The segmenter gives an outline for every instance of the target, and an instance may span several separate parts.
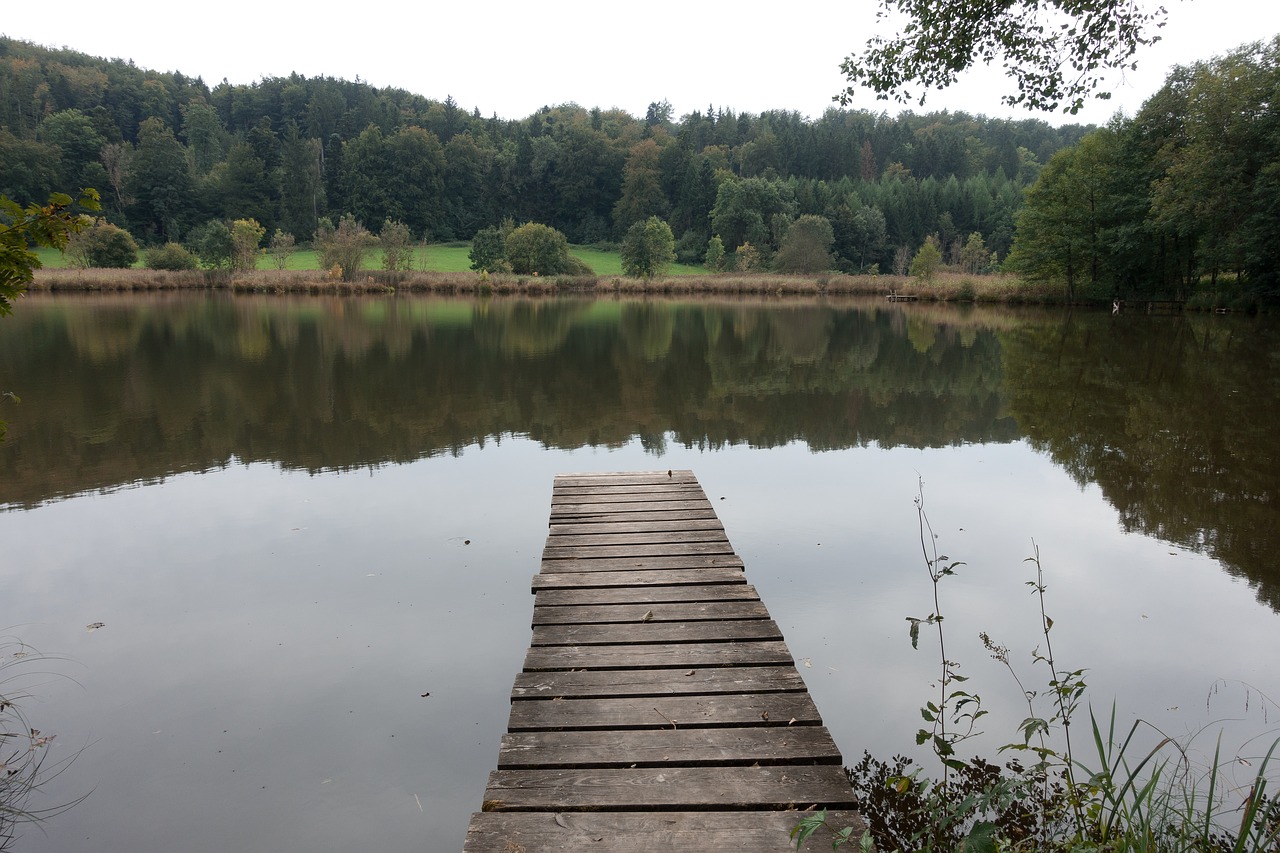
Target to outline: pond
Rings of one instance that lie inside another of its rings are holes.
[[[921,496],[941,550],[964,565],[941,586],[949,653],[993,711],[974,749],[993,758],[1026,713],[1016,684],[979,644],[981,630],[1007,646],[1023,680],[1042,689],[1048,674],[1033,662],[1039,612],[1026,587],[1037,548],[1046,573],[1055,652],[1064,668],[1086,668],[1090,702],[1125,728],[1138,718],[1211,749],[1222,726],[1227,754],[1258,755],[1275,735],[1280,554],[1280,327],[1266,318],[1037,312],[857,302],[262,297],[170,294],[26,298],[0,326],[0,388],[22,399],[0,403],[10,433],[0,453],[0,629],[47,656],[21,661],[24,714],[53,740],[48,758],[64,767],[33,806],[86,799],[20,839],[17,851],[459,850],[506,726],[509,690],[529,641],[530,584],[546,534],[552,478],[558,472],[690,468],[699,478],[797,661],[846,760],[913,752],[920,706],[932,698],[939,654],[927,632],[913,651],[905,620],[933,611],[914,501]]]

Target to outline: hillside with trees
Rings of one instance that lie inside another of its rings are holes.
[[[1162,89],[1147,101],[1135,117],[1117,119],[1049,159],[1019,216],[1012,264],[1024,278],[1063,281],[1069,294],[1189,298],[1206,306],[1273,300],[1280,294],[1280,117],[1275,101],[1280,88],[1280,36],[1268,42],[1250,43],[1224,56],[1172,71]]]
[[[507,220],[546,223],[579,244],[621,241],[631,227],[655,215],[670,225],[678,261],[702,262],[714,234],[728,254],[747,244],[771,260],[792,221],[819,216],[831,224],[831,259],[838,270],[891,272],[932,235],[953,263],[976,233],[984,249],[1002,259],[1012,245],[1015,216],[1043,164],[1092,128],[952,113],[878,113],[833,108],[817,119],[782,110],[753,114],[713,107],[676,118],[666,102],[651,104],[644,117],[569,104],[550,106],[520,120],[491,116],[406,91],[331,78],[282,77],[241,84],[149,71],[127,63],[0,38],[0,195],[36,200],[68,187],[100,188],[105,216],[146,246],[188,241],[209,223],[253,219],[270,235],[280,231],[305,244],[321,224],[347,216],[376,233],[388,222],[404,225],[415,240],[466,240]]]

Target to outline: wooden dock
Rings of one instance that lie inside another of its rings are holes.
[[[637,473],[562,475],[555,478],[548,541],[535,579],[531,646],[513,688],[510,722],[484,796],[483,811],[472,816],[463,853],[542,853],[546,851],[751,851],[755,853],[794,850],[788,835],[807,808],[829,808],[835,826],[858,822],[841,757],[806,688],[780,632],[745,575],[711,503],[690,470]],[[830,839],[817,835],[804,849],[830,849]]]

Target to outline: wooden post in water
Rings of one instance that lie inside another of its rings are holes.
[[[543,853],[547,851],[675,851],[771,853],[793,850],[788,834],[808,808],[831,808],[831,822],[838,827],[860,824],[840,756],[809,695],[778,629],[745,575],[710,502],[690,470],[628,473],[559,475],[555,478],[548,540],[532,587],[535,594],[531,646],[513,688],[510,722],[484,796],[482,811],[472,816],[463,853]],[[830,839],[818,835],[804,849],[830,849]]]

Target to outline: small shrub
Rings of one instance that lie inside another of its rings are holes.
[[[293,235],[277,229],[271,237],[269,249],[276,270],[285,270],[290,258],[295,250],[295,239]]]
[[[159,247],[148,250],[145,256],[145,264],[148,269],[176,271],[195,270],[198,266],[198,260],[195,255],[179,244],[171,242]]]
[[[591,267],[583,261],[571,255],[566,259],[563,271],[566,275],[577,277],[592,277],[596,274]]]
[[[130,233],[99,218],[95,224],[73,235],[68,243],[67,252],[75,266],[83,268],[130,268],[138,261],[138,247]]]

